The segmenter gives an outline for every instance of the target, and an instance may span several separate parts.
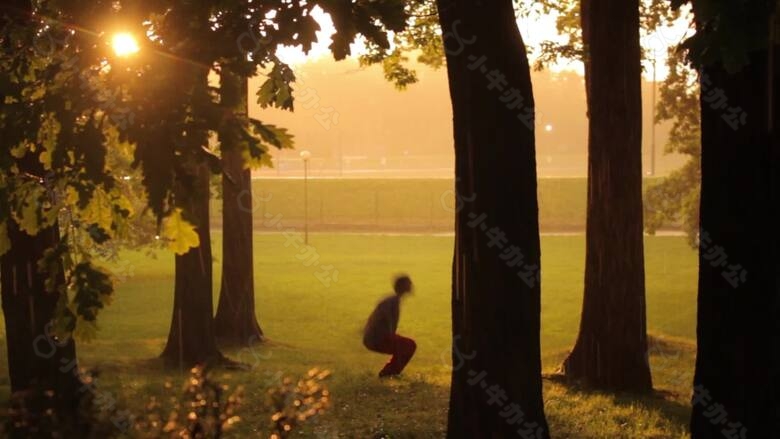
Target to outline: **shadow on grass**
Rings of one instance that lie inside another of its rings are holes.
[[[652,336],[649,345],[650,357],[655,389],[653,393],[645,395],[617,392],[606,392],[585,387],[557,373],[545,375],[545,406],[551,430],[556,438],[648,438],[659,439],[688,437],[687,431],[691,407],[688,400],[695,357],[695,346],[689,341],[660,336]],[[551,359],[564,360],[566,352],[550,356]]]
[[[551,430],[556,438],[576,438],[591,439],[608,437],[613,438],[651,438],[655,439],[685,437],[691,408],[664,390],[645,395],[639,395],[628,393],[605,392],[586,388],[559,378],[547,379],[546,394],[546,411]]]

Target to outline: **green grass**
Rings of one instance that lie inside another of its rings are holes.
[[[240,423],[234,437],[245,437],[268,426],[268,414],[262,410],[266,387],[277,373],[296,376],[313,366],[328,368],[335,374],[328,382],[333,396],[331,409],[300,436],[311,437],[315,429],[325,437],[370,437],[382,431],[392,437],[441,437],[445,428],[449,374],[451,237],[369,236],[314,234],[310,237],[324,264],[333,264],[339,271],[339,282],[326,289],[296,257],[298,251],[284,246],[285,238],[275,234],[259,234],[254,236],[257,310],[263,328],[271,341],[256,348],[228,352],[233,358],[253,365],[251,372],[219,371],[219,376],[230,384],[246,386],[246,399]],[[553,435],[557,438],[658,438],[683,437],[687,420],[687,402],[694,355],[696,270],[696,257],[683,238],[655,237],[646,238],[648,323],[650,332],[655,335],[651,359],[656,387],[664,391],[664,396],[640,397],[596,393],[548,381],[545,385],[546,407]],[[118,289],[115,302],[99,318],[101,329],[97,340],[78,346],[82,365],[102,370],[100,385],[136,413],[150,395],[161,395],[166,381],[180,382],[184,376],[163,369],[155,357],[161,352],[169,326],[172,300],[172,256],[162,252],[155,260],[137,252],[123,255],[133,269]],[[552,236],[542,238],[543,260],[542,346],[544,371],[553,372],[576,337],[581,304],[584,257],[584,237]],[[416,283],[416,294],[404,303],[399,332],[417,339],[418,351],[401,380],[381,381],[374,376],[386,358],[366,351],[360,344],[360,328],[376,301],[390,290],[390,276],[397,271],[408,271]],[[220,234],[214,233],[215,249],[220,250]],[[2,370],[3,384],[7,392],[7,371]],[[215,273],[219,273],[219,254],[215,255]]]

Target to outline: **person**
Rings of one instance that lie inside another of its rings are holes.
[[[412,339],[401,336],[396,333],[399,320],[401,299],[413,291],[413,283],[408,275],[398,275],[394,281],[394,288],[395,294],[380,301],[368,319],[364,330],[363,343],[366,348],[374,352],[387,354],[392,356],[379,373],[379,378],[399,375],[411,359],[416,350],[416,343]]]

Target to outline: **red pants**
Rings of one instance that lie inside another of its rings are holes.
[[[380,371],[379,376],[399,375],[411,359],[416,350],[416,343],[411,339],[395,334],[386,337],[373,351],[392,355],[391,359],[387,362],[383,369]]]

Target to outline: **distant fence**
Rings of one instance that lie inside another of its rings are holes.
[[[448,232],[453,230],[454,218],[454,202],[453,183],[451,179],[377,179],[319,179],[315,178],[308,181],[308,222],[311,230],[364,231]],[[542,231],[553,232],[584,231],[585,225],[587,188],[585,178],[542,178],[538,185],[540,226]],[[253,181],[254,221],[256,231],[276,230],[276,223],[281,222],[284,227],[302,227],[304,223],[304,179],[284,179],[264,178]],[[222,200],[214,199],[212,203],[212,226],[219,229],[222,225],[221,210]]]

